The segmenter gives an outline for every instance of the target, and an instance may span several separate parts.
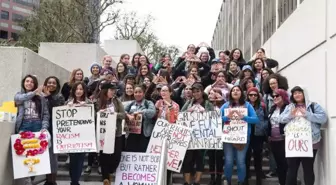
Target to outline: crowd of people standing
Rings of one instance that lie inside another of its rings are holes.
[[[209,185],[220,185],[224,182],[231,185],[234,161],[236,161],[239,185],[247,185],[250,177],[250,164],[252,156],[256,174],[256,184],[261,185],[266,173],[262,169],[263,154],[265,149],[269,150],[271,174],[278,177],[280,185],[296,185],[298,168],[302,163],[304,174],[304,181],[306,185],[314,185],[314,173],[313,169],[315,157],[321,143],[320,127],[327,122],[327,114],[319,104],[308,99],[308,93],[302,86],[295,86],[290,89],[286,78],[280,74],[273,72],[272,68],[276,68],[279,64],[276,60],[267,58],[263,48],[258,49],[254,59],[250,61],[245,60],[241,50],[237,48],[232,50],[220,51],[216,59],[214,49],[208,46],[196,46],[191,44],[182,55],[173,62],[169,54],[163,54],[161,60],[153,64],[145,55],[137,53],[132,56],[126,54],[122,55],[115,68],[112,67],[112,56],[106,56],[99,62],[95,62],[90,67],[91,74],[85,77],[82,69],[74,69],[68,81],[61,85],[57,76],[51,76],[46,78],[43,85],[39,87],[37,78],[33,75],[28,75],[23,78],[21,84],[22,90],[16,94],[14,98],[18,111],[16,123],[16,132],[27,131],[48,131],[52,136],[52,108],[63,105],[80,106],[87,104],[94,104],[96,111],[107,110],[117,114],[115,146],[114,154],[94,153],[88,153],[88,164],[83,172],[90,175],[93,164],[98,165],[101,176],[104,185],[110,185],[112,181],[111,176],[116,170],[119,164],[122,151],[135,152],[146,152],[147,147],[156,119],[161,118],[172,124],[176,122],[178,113],[185,111],[207,111],[220,110],[223,114],[222,120],[224,124],[233,119],[233,111],[224,117],[224,110],[241,106],[248,109],[247,117],[238,113],[239,119],[246,121],[248,125],[248,140],[246,144],[223,143],[223,150],[188,150],[185,156],[182,171],[184,177],[185,185],[199,185],[204,171],[204,157],[208,155],[209,171],[211,178]],[[285,126],[296,117],[303,117],[311,123],[314,158],[299,157],[293,158],[286,158],[285,151]],[[72,185],[79,185],[86,153],[68,154],[69,172]],[[57,174],[57,156],[50,147],[51,174],[47,175],[46,185],[55,185]],[[141,134],[127,133],[127,122],[135,120],[138,113],[143,116]],[[207,51],[199,52],[201,47],[205,47]],[[123,102],[132,102],[123,107]],[[29,179],[25,179],[25,183],[29,184]],[[266,142],[268,147],[263,147]]]

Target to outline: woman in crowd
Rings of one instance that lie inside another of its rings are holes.
[[[140,116],[142,117],[141,132],[139,133],[129,133],[126,144],[126,151],[133,152],[146,152],[150,137],[155,123],[153,119],[156,113],[156,109],[154,105],[151,101],[145,99],[145,89],[144,85],[135,85],[134,94],[135,99],[129,104],[125,107],[126,117],[126,122],[130,123],[135,121]]]
[[[89,97],[93,94],[94,90],[95,90],[99,80],[100,80],[100,78],[101,66],[97,63],[93,63],[90,67],[91,76],[89,77],[85,77],[84,82],[87,84],[88,96]]]
[[[138,84],[142,84],[145,77],[148,76],[152,77],[154,76],[150,69],[148,65],[141,65],[138,72],[135,83]]]
[[[322,125],[326,123],[328,118],[326,113],[318,103],[312,102],[308,99],[308,93],[305,89],[300,86],[296,86],[291,89],[291,95],[290,99],[291,103],[283,112],[279,117],[280,123],[287,123],[291,121],[296,117],[303,117],[310,122],[311,126],[312,133],[313,153],[313,157],[297,157],[287,158],[288,170],[287,174],[286,185],[296,185],[298,168],[302,163],[304,177],[304,181],[305,185],[314,185],[315,180],[314,169],[314,163],[317,151],[321,146],[321,133],[320,129]]]
[[[134,86],[135,88],[134,84],[130,83],[128,83],[125,85],[125,89],[123,95],[122,95],[120,100],[123,102],[129,101],[133,101],[134,99]]]
[[[224,154],[223,150],[207,150],[207,153],[209,157],[209,170],[211,177],[211,179],[209,185],[220,185],[222,184],[222,180],[224,161]],[[220,110],[221,106],[225,103],[221,89],[217,88],[212,88],[209,92],[209,97],[208,95],[209,100],[213,105],[215,110],[218,111]]]
[[[276,163],[276,168],[279,181],[280,185],[285,185],[286,183],[287,164],[285,156],[285,145],[284,128],[284,124],[288,123],[289,122],[284,122],[280,119],[283,112],[289,103],[289,100],[288,95],[286,91],[282,89],[275,89],[272,93],[272,97],[274,101],[274,104],[270,109],[268,117],[269,121],[268,122],[268,138],[270,145],[271,150]]]
[[[26,75],[23,79],[21,83],[21,91],[15,94],[14,99],[15,104],[18,108],[17,116],[15,124],[15,133],[18,133],[26,131],[37,132],[42,132],[47,133],[48,140],[50,139],[50,135],[48,130],[50,125],[50,116],[49,114],[47,100],[41,95],[43,86],[38,87],[38,81],[36,77],[32,75]],[[29,177],[27,178],[17,179],[15,183],[25,185],[32,185],[31,178]]]
[[[246,61],[244,60],[242,52],[239,48],[236,48],[232,50],[229,57],[231,61],[232,60],[234,60],[238,63],[237,64],[240,68],[241,70],[245,64],[246,66]]]
[[[128,67],[130,73],[134,75],[138,74],[137,73],[137,71],[139,64],[139,59],[141,55],[141,53],[135,53],[132,58],[131,64],[132,65]]]
[[[120,162],[121,156],[121,152],[123,148],[123,143],[124,143],[122,135],[122,121],[125,117],[125,113],[123,105],[120,100],[116,96],[116,85],[109,83],[104,83],[101,88],[102,89],[100,93],[99,99],[96,105],[98,113],[100,112],[111,113],[115,113],[117,118],[116,123],[116,136],[114,142],[114,154],[106,154],[100,151],[100,163],[102,172],[103,182],[104,185],[111,185],[110,174],[113,174],[116,170]],[[105,141],[106,145],[110,141]],[[115,123],[110,123],[113,124]]]
[[[225,162],[224,171],[226,179],[228,185],[231,185],[231,180],[233,168],[233,162],[236,158],[236,162],[238,171],[238,185],[243,185],[246,175],[246,163],[245,165],[246,157],[246,153],[249,146],[250,141],[250,137],[252,124],[256,124],[259,123],[259,120],[254,109],[252,105],[245,100],[245,96],[242,90],[239,86],[234,86],[231,90],[229,96],[229,101],[224,104],[221,108],[221,115],[223,115],[223,124],[230,124],[230,120],[242,120],[248,123],[248,127],[247,140],[246,144],[238,144],[226,143],[224,142],[223,146],[225,158]],[[232,108],[247,108],[247,115],[243,115],[237,111],[231,111]],[[237,119],[234,115],[234,112],[238,117]],[[228,114],[224,114],[227,110]]]
[[[264,80],[268,78],[269,75],[270,77],[270,75],[275,73],[271,70],[273,69],[265,68],[262,70],[262,77],[263,81],[260,83],[263,85]]]
[[[173,96],[173,90],[170,86],[166,85],[163,85],[161,88],[160,95],[162,99],[158,100],[155,104],[157,114],[157,118],[165,119],[166,120],[170,123],[175,123],[177,119],[177,117],[179,110],[179,105],[170,98]]]
[[[44,84],[43,94],[45,98],[48,102],[48,108],[50,116],[49,123],[49,128],[48,130],[51,136],[51,142],[53,142],[53,129],[52,125],[53,121],[52,119],[53,117],[53,113],[52,109],[55,107],[61,106],[65,104],[65,100],[60,91],[61,85],[60,87],[60,82],[58,78],[54,76],[50,76],[45,79]],[[50,147],[49,150],[51,173],[46,176],[46,180],[45,185],[56,185],[56,177],[58,168],[58,155],[54,154],[53,149],[53,147]]]
[[[263,60],[264,59],[258,58],[254,60],[251,65],[252,65],[252,70],[254,73],[257,80],[262,83],[262,72],[265,67],[265,64]]]
[[[207,94],[209,94],[209,91],[213,88],[217,88],[221,90],[222,91],[223,99],[226,102],[228,99],[228,95],[230,91],[233,86],[232,84],[227,83],[227,77],[225,72],[223,71],[221,71],[216,74],[216,80],[213,84],[208,86],[205,90],[204,92]]]
[[[239,79],[240,69],[238,66],[237,61],[235,60],[233,60],[228,63],[227,71],[228,79],[227,78],[228,83],[235,84],[238,79]]]
[[[128,73],[127,66],[125,63],[121,62],[119,62],[116,67],[117,68],[116,72],[117,70],[116,76],[119,82],[124,80],[124,79]]]
[[[122,54],[120,57],[119,63],[120,62],[126,64],[126,66],[130,66],[131,65],[130,62],[130,55],[128,54]],[[126,67],[125,69],[127,69]]]
[[[274,68],[278,66],[278,62],[276,60],[272,59],[266,57],[265,50],[263,48],[259,48],[256,53],[256,58],[260,58],[263,59],[264,63],[265,61],[265,67],[270,68],[270,69]],[[250,61],[249,64],[252,65],[250,64],[254,61]]]
[[[63,88],[62,86],[61,92],[66,102],[69,99],[70,95],[70,93],[72,86],[74,83],[83,81],[84,75],[83,71],[79,68],[73,70],[70,76],[70,80],[68,82],[64,83]]]
[[[107,55],[103,57],[102,65],[102,69],[101,73],[106,70],[110,70],[114,75],[115,73],[115,72],[112,66],[112,61],[113,61],[111,56]]]
[[[69,99],[66,103],[66,105],[71,106],[84,106],[88,104],[92,104],[92,103],[87,97],[87,89],[84,83],[85,82],[77,82],[72,85],[71,94],[71,99]],[[69,154],[70,161],[69,162],[69,172],[71,181],[71,185],[79,185],[79,180],[81,176],[83,168],[83,165],[85,157],[85,153],[73,153]]]
[[[185,183],[183,184],[188,185],[192,184],[192,173],[194,170],[194,166],[196,166],[195,172],[196,170],[195,177],[193,183],[195,185],[199,185],[200,183],[201,177],[204,170],[204,160],[205,150],[187,150],[183,163],[182,167],[184,176]],[[185,112],[186,111],[190,112],[194,111],[198,112],[213,111],[214,109],[213,105],[211,103],[207,98],[203,91],[204,91],[202,84],[198,83],[196,83],[192,85],[192,99],[186,102],[181,110],[181,112]]]
[[[267,114],[265,106],[262,102],[262,99],[260,95],[259,91],[256,87],[252,87],[247,90],[247,100],[253,107],[259,120],[259,124],[256,124],[251,126],[250,142],[247,152],[246,157],[246,170],[245,185],[248,185],[248,181],[250,172],[250,168],[251,156],[253,156],[254,162],[254,168],[256,172],[256,185],[262,185],[262,179],[263,175],[262,168],[262,161],[263,153],[262,155],[264,139],[267,134],[268,123]]]
[[[260,83],[255,76],[254,72],[252,71],[252,67],[248,65],[245,65],[240,72],[239,77],[240,78],[236,81],[234,85],[241,85],[241,82],[245,79],[249,77],[252,77],[250,78],[254,79],[254,83],[255,83],[257,87],[260,87]]]

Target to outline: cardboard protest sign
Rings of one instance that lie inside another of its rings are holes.
[[[168,144],[167,169],[176,172],[180,172],[183,162],[191,137],[191,129],[187,127],[180,125],[175,124],[171,124],[167,121],[162,119],[158,119],[153,130],[149,144],[148,143],[147,153],[151,153],[160,154],[162,149],[162,141],[167,138]]]
[[[303,117],[296,117],[285,126],[285,133],[286,153],[286,157],[313,157],[313,152],[312,135],[311,122],[306,119]]]
[[[98,144],[97,142],[98,149],[99,151],[103,150],[103,153],[110,154],[114,153],[115,140],[116,134],[116,115],[115,113],[107,112],[98,112],[97,115],[97,130],[96,128]]]
[[[62,106],[53,108],[53,141],[54,153],[72,153],[93,152],[97,152],[95,126],[94,115],[95,113],[93,105],[85,105],[87,106],[76,107]]]
[[[180,112],[178,116],[178,120],[176,124],[183,125],[189,127],[192,131],[192,135],[191,140],[189,144],[188,150],[211,149],[222,149],[222,144],[221,140],[222,132],[222,123],[219,111],[210,111],[208,112]]]
[[[115,183],[113,184],[120,185],[138,185],[142,184],[153,185],[157,185],[158,174],[159,168],[160,159],[160,155],[156,154],[142,153],[122,152],[121,161],[116,171]]]
[[[141,134],[142,124],[142,114],[134,114],[134,120],[132,121],[128,121],[127,124],[128,129],[129,133],[137,134]]]
[[[21,142],[18,142],[17,138],[18,139],[21,137],[20,134],[16,134],[11,136],[11,143],[12,155],[13,169],[14,179],[19,179],[21,178],[35,176],[49,174],[51,173],[50,165],[49,150],[48,146],[46,146],[46,149],[41,152],[40,152],[41,144],[39,139],[28,139],[26,140],[30,140],[29,143],[23,139],[21,139]],[[22,153],[18,154],[15,148],[15,144],[16,144],[19,143],[23,145],[21,146],[25,149],[23,150],[22,148]],[[30,150],[34,151],[35,150],[38,152],[32,156],[30,156],[26,157],[28,151]],[[33,133],[37,136],[39,136],[40,132],[37,132]],[[37,148],[34,146],[39,146],[40,148]],[[30,141],[34,140],[35,140],[34,143]],[[28,147],[31,146],[31,148]]]
[[[245,144],[247,143],[248,125],[248,123],[238,117],[238,115],[236,112],[232,114],[235,119],[231,119],[230,122],[226,123],[224,123],[222,138],[222,142],[228,143]],[[243,115],[247,116],[247,109],[245,108],[228,108],[230,109],[225,109],[225,115],[226,117],[229,113],[229,111],[236,111]]]

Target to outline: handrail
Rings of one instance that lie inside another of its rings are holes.
[[[157,185],[167,185],[167,179],[166,181],[167,171],[167,161],[168,147],[168,143],[167,139],[164,139],[162,142],[162,147],[160,156],[160,160],[159,167],[158,176]]]

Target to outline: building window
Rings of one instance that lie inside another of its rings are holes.
[[[9,12],[7,11],[2,10],[1,13],[1,19],[9,20]]]
[[[3,30],[0,30],[0,38],[3,39],[8,39],[8,32]]]
[[[294,12],[297,7],[297,0],[278,0],[278,9],[279,21],[279,26],[278,24],[279,28],[289,16]]]
[[[21,5],[34,8],[35,6],[36,8],[39,4],[39,0],[13,0],[13,2],[14,2]]]
[[[18,39],[19,35],[16,33],[12,32],[11,34],[11,38],[15,40],[16,42]]]
[[[12,21],[19,22],[24,20],[24,16],[19,14],[13,13],[12,14]]]

